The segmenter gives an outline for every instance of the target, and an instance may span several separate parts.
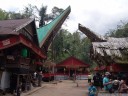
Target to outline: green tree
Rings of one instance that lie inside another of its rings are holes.
[[[30,4],[27,4],[29,5],[24,8],[22,13],[25,18],[30,18],[28,17],[35,16],[36,18],[35,12],[36,14],[37,9],[35,8],[37,7]]]
[[[25,6],[23,13],[22,13],[24,17],[29,18],[30,16],[34,16],[35,17],[38,22],[39,20],[39,26],[41,27],[45,25],[46,25],[46,23],[54,19],[62,12],[63,12],[63,9],[57,7],[53,7],[51,13],[49,14],[47,14],[47,6],[44,6],[43,3],[40,9],[36,6],[34,6],[30,4],[26,7]],[[37,16],[38,13],[39,16]]]
[[[0,20],[5,20],[9,18],[9,16],[8,12],[7,12],[4,10],[0,9]]]
[[[90,43],[89,39],[84,36],[79,32],[75,32],[72,34],[68,31],[64,29],[61,29],[61,31],[59,31],[54,40],[51,46],[53,46],[53,50],[54,50],[53,53],[54,61],[57,63],[71,56],[73,56],[83,61],[84,61],[89,64],[91,64],[94,62],[90,59],[89,55],[91,42]],[[52,59],[51,55],[52,57],[51,50],[52,50],[51,48],[49,52],[47,53],[51,54],[47,56]]]
[[[58,62],[65,59],[65,58],[69,56],[69,53],[65,52],[66,48],[65,49],[66,45],[65,47],[66,43],[66,41],[65,41],[68,35],[69,34],[70,34],[67,30],[63,29],[61,29],[57,34],[51,45],[50,49],[48,50],[51,50],[47,53],[49,54],[48,57],[52,59],[54,59],[54,61]],[[52,56],[52,51],[53,53],[54,56]]]
[[[119,38],[120,37],[128,37],[128,23],[122,23],[119,25],[117,25],[117,28],[112,30],[108,30],[110,31],[106,33],[105,36],[115,37]]]
[[[45,21],[48,19],[48,15],[46,14],[47,8],[47,6],[43,6],[43,4],[39,11],[40,20],[39,23],[40,28],[41,27],[45,25]]]
[[[12,12],[8,12],[9,16],[9,19],[21,19],[26,18],[23,14],[19,13]]]

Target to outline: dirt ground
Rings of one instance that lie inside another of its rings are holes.
[[[23,96],[88,96],[88,88],[89,84],[88,84],[87,80],[76,80],[76,82],[75,82],[71,80],[64,80],[60,81],[48,82],[44,82],[42,83],[42,87],[35,87],[31,89],[33,90],[28,91],[24,93],[24,92],[20,95]],[[109,94],[111,93],[104,93],[104,91],[100,91],[98,94],[98,96],[128,96],[128,94],[121,94],[121,95],[117,93]],[[2,95],[0,94],[0,96],[15,96],[10,94]]]
[[[78,80],[75,82],[71,80],[63,80],[61,81],[55,81],[55,84],[54,82],[47,83],[43,83],[43,86],[45,86],[37,90],[26,95],[24,94],[21,95],[24,96],[87,96],[87,91],[88,85],[87,80]],[[57,82],[57,85],[56,83]]]

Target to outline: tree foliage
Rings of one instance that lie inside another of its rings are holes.
[[[4,10],[0,9],[0,20],[5,20],[9,18],[9,14]]]
[[[89,52],[91,43],[90,42],[88,38],[84,37],[83,38],[83,33],[82,36],[80,32],[75,32],[72,34],[68,31],[64,29],[61,29],[56,36],[51,45],[50,50],[48,53],[49,55],[48,54],[49,59],[54,59],[55,62],[59,62],[71,56],[73,56],[81,60],[86,62],[87,63],[91,64],[92,62],[89,56]]]
[[[105,36],[116,37],[118,38],[121,37],[119,38],[124,37],[128,37],[128,23],[122,23],[121,25],[117,25],[117,28],[112,30],[111,30],[105,34]]]
[[[47,17],[46,10],[47,12],[47,6],[43,6],[43,4],[39,11],[40,20],[39,23],[40,28],[41,27],[45,25],[45,21],[47,20],[45,20]]]

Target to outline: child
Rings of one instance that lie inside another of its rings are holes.
[[[97,96],[97,90],[93,83],[94,82],[91,82],[89,88],[88,87],[89,95],[87,96]]]

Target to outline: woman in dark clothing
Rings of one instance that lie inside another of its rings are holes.
[[[98,72],[97,74],[93,76],[94,86],[98,87],[97,88],[97,91],[99,89],[100,85],[100,74]]]

